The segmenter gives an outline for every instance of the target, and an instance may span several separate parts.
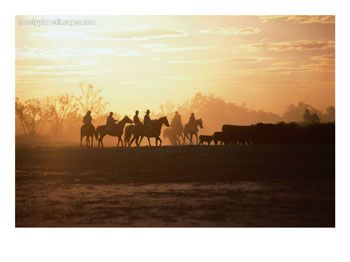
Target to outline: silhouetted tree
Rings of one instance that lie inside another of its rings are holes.
[[[306,123],[312,124],[320,121],[320,120],[319,116],[315,113],[311,114],[310,110],[308,109],[306,109],[303,115],[303,118]]]
[[[65,95],[61,95],[47,98],[50,114],[50,119],[53,124],[53,130],[56,137],[58,133],[62,126],[63,121],[71,114],[75,114],[78,110],[78,102],[76,97],[72,95],[68,94],[63,94]]]
[[[101,95],[101,90],[97,90],[93,85],[81,83],[80,86],[81,91],[82,95],[78,98],[78,104],[80,108],[81,113],[84,114],[89,110],[95,114],[95,115],[99,115],[103,113],[105,109],[107,103],[106,103]]]
[[[46,99],[42,99],[36,98],[29,99],[23,102],[18,98],[16,98],[15,105],[15,112],[18,117],[20,121],[25,134],[32,135],[40,134],[41,131],[46,122],[50,119],[50,112],[48,104]]]
[[[309,110],[310,114],[316,114],[317,116],[321,115],[321,112],[312,106],[303,102],[300,102],[296,105],[292,104],[287,106],[286,110],[285,111],[282,116],[283,121],[288,122],[302,122],[305,120],[304,117],[306,110]]]
[[[196,93],[192,99],[179,106],[178,111],[184,116],[183,118],[186,122],[191,112],[195,113],[197,118],[201,117],[203,119],[204,127],[204,132],[210,133],[219,130],[224,123],[241,124],[245,125],[260,122],[277,122],[281,120],[280,116],[274,113],[266,112],[261,110],[257,111],[248,109],[245,104],[239,105],[235,103],[227,102],[223,99],[212,94],[208,94]]]
[[[335,122],[335,108],[334,106],[330,106],[326,109],[326,113],[323,115],[323,119],[321,119],[325,122]]]
[[[162,104],[159,106],[160,110],[159,114],[157,116],[161,117],[164,116],[169,116],[173,115],[176,109],[174,108],[176,108],[175,104],[171,103],[172,102],[168,102],[164,104]]]

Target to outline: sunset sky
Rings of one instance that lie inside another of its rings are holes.
[[[34,17],[36,19],[85,19],[96,20],[96,25],[44,25],[38,26],[21,24],[24,20],[32,17],[16,16],[16,95],[22,99],[67,93],[80,94],[79,82],[91,83],[101,90],[109,104],[107,109],[131,115],[135,109],[158,111],[159,105],[168,101],[178,104],[190,99],[196,92],[211,93],[238,104],[244,103],[250,108],[282,113],[287,104],[303,101],[323,110],[330,105],[334,105],[335,93],[335,29],[333,16],[142,16],[50,17]]]

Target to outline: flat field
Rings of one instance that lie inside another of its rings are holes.
[[[16,227],[209,227],[335,227],[335,146],[177,146],[126,148],[82,149],[75,147],[51,147],[16,147]]]

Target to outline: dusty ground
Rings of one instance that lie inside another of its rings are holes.
[[[114,226],[160,226],[180,227],[195,226],[258,226],[279,227],[292,226],[331,227],[335,226],[335,146],[225,146],[221,147],[207,146],[182,146],[184,147],[82,149],[73,147],[61,148],[32,148],[16,147],[16,227],[80,226]]]

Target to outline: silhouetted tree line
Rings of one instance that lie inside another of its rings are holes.
[[[33,136],[42,134],[45,126],[50,126],[45,132],[58,136],[60,131],[62,131],[63,123],[66,121],[70,123],[76,123],[80,128],[81,124],[82,115],[86,113],[86,111],[90,110],[94,112],[97,119],[104,113],[106,103],[100,94],[100,91],[90,84],[80,84],[81,94],[80,96],[75,96],[70,94],[66,94],[41,98],[33,98],[23,101],[17,97],[15,103],[15,112],[19,123],[25,135]],[[67,128],[72,128],[71,126]]]
[[[55,137],[66,135],[68,137],[77,136],[82,123],[82,116],[90,109],[94,114],[94,123],[104,123],[106,118],[105,110],[107,103],[102,96],[100,91],[90,84],[80,84],[81,95],[77,96],[66,94],[41,98],[33,98],[23,101],[17,97],[15,102],[16,120],[16,130],[23,130],[23,133],[31,136],[36,135],[49,134]],[[160,110],[158,114],[153,113],[152,117],[156,118],[165,115],[171,119],[177,109],[182,116],[182,118],[185,122],[193,111],[198,118],[203,118],[204,122],[203,133],[213,133],[219,129],[222,125],[227,123],[242,126],[250,125],[255,123],[306,122],[305,117],[306,110],[308,110],[310,117],[309,121],[322,122],[335,122],[335,107],[330,107],[324,113],[308,104],[301,102],[295,105],[288,105],[285,111],[282,115],[261,110],[253,110],[246,107],[245,104],[240,105],[231,102],[227,102],[223,99],[212,94],[208,94],[196,93],[192,99],[178,106],[169,102],[164,104],[160,105]],[[258,124],[253,129],[263,133],[268,129],[274,130],[273,125],[268,125]],[[294,124],[277,124],[285,130],[299,129]],[[319,124],[317,128],[326,128]],[[118,113],[115,113],[116,118],[119,119]]]
[[[256,123],[303,122],[305,121],[304,116],[306,110],[309,110],[310,114],[312,115],[316,114],[320,122],[335,122],[335,108],[332,106],[328,107],[324,113],[312,106],[304,102],[300,102],[296,105],[292,104],[287,106],[283,114],[281,115],[272,112],[268,112],[261,110],[255,110],[247,108],[245,104],[239,105],[231,102],[227,102],[223,99],[212,94],[208,94],[196,93],[192,99],[178,106],[169,102],[160,106],[160,115],[165,115],[172,116],[175,110],[179,112],[185,120],[193,111],[197,117],[203,118],[205,124],[203,132],[211,134],[219,129],[223,123],[230,123],[238,125],[248,125]]]

